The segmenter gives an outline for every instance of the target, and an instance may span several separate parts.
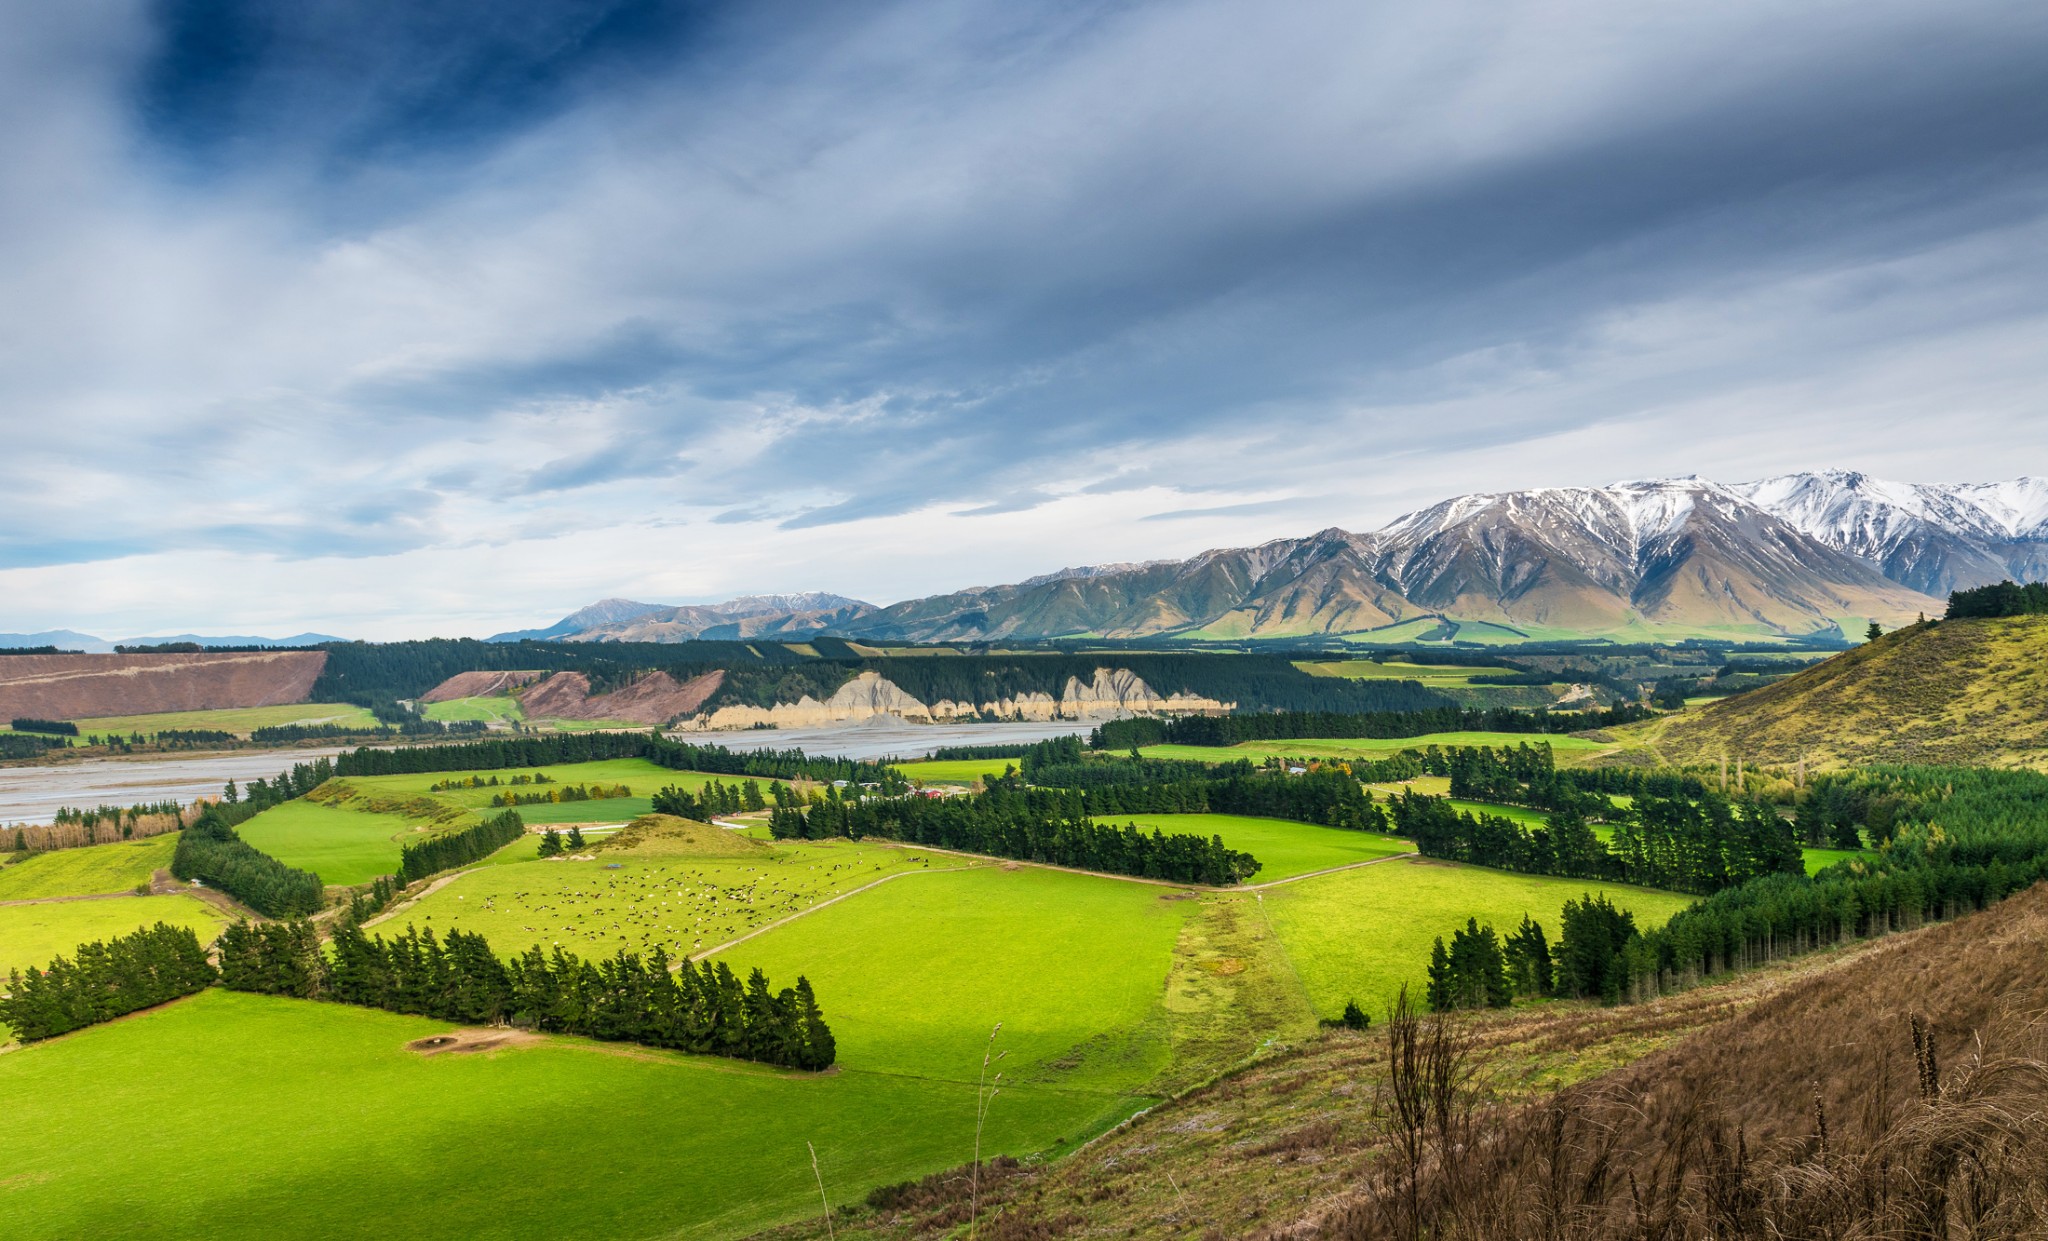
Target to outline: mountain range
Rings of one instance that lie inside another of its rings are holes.
[[[53,646],[61,650],[96,654],[113,652],[117,646],[146,646],[187,643],[209,648],[238,647],[273,647],[286,648],[307,647],[345,640],[329,635],[307,633],[281,638],[240,635],[209,636],[190,634],[126,638],[111,640],[67,629],[27,633],[0,633],[0,649],[28,649]]]
[[[1867,619],[1891,627],[1940,610],[1948,591],[2003,580],[2048,577],[2048,478],[1947,486],[1896,483],[1853,472],[1828,470],[1729,486],[1694,477],[1470,495],[1450,499],[1363,534],[1340,529],[1172,560],[1066,569],[1009,585],[980,587],[878,607],[836,595],[754,596],[725,603],[676,607],[607,599],[544,629],[501,635],[583,641],[651,641],[821,634],[868,640],[972,641],[1066,637],[1256,639],[1358,634],[1389,641],[1457,635],[1498,642],[1586,635],[1646,639],[1700,636],[1779,638],[1859,633]]]

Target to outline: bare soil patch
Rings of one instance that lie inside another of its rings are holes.
[[[447,1033],[414,1040],[406,1044],[406,1049],[427,1056],[450,1053],[467,1054],[534,1044],[541,1041],[540,1036],[526,1031],[510,1029],[471,1029],[456,1029]]]

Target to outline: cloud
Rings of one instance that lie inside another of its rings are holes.
[[[460,622],[481,633],[562,613],[592,597],[820,587],[885,599],[1093,561],[1154,558],[1329,526],[1366,527],[1452,492],[1696,471],[1729,479],[1824,463],[1913,477],[1997,477],[2048,447],[2040,332],[2047,309],[2048,104],[2037,87],[2048,24],[2008,4],[1819,3],[1658,9],[1594,0],[1510,12],[1488,5],[1142,3],[1110,6],[541,3],[518,6],[92,0],[21,8],[0,65],[0,408],[9,449],[0,455],[0,629],[92,624],[128,633],[256,623],[165,585],[202,576],[327,583],[267,623],[394,636]]]

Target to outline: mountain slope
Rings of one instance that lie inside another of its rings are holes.
[[[1725,486],[1696,477],[1471,495],[1446,500],[1367,534],[1331,529],[1303,538],[1207,551],[1191,558],[1072,568],[1010,584],[966,589],[875,608],[836,596],[765,597],[682,609],[606,600],[549,628],[500,637],[670,641],[818,633],[876,640],[936,642],[1059,638],[1278,638],[1367,633],[1434,618],[1491,624],[1528,637],[1605,636],[1629,639],[1789,637],[1858,633],[1867,618],[1893,627],[1942,610],[1941,595],[2007,578],[2048,578],[2048,479],[1939,486],[1890,482],[1833,470]]]
[[[1672,717],[1616,730],[1620,739],[1642,745],[1666,762],[1716,765],[1724,756],[1755,764],[1830,766],[1884,762],[1970,764],[2048,769],[2048,628],[2048,616],[1917,624],[1838,656],[1773,685]]]
[[[1954,590],[1994,583],[2006,577],[2037,581],[2048,568],[2048,479],[2023,478],[2003,483],[1942,486],[1891,482],[1848,470],[1782,476],[1730,488],[1821,542],[1874,564],[1891,580],[1942,597]]]

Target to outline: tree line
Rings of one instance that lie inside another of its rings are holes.
[[[2030,583],[2022,585],[2006,580],[1999,583],[1972,589],[1958,590],[1951,593],[1946,614],[1948,619],[1985,618],[2048,614],[2048,583]]]
[[[79,735],[79,729],[75,723],[31,717],[16,717],[11,720],[11,726],[14,731],[20,733],[31,733],[75,737]]]
[[[393,940],[368,934],[352,920],[342,920],[325,955],[311,923],[232,924],[219,940],[221,983],[232,989],[349,1004],[475,1025],[502,1025],[743,1059],[807,1070],[822,1070],[836,1061],[836,1043],[807,978],[777,992],[758,968],[742,983],[725,963],[672,963],[660,947],[644,956],[623,950],[603,961],[586,960],[559,948],[547,955],[537,946],[506,962],[481,935],[451,929],[443,939],[410,926]]]
[[[1126,750],[1136,746],[1163,744],[1225,746],[1256,740],[1332,739],[1394,739],[1457,731],[1480,731],[1539,734],[1559,734],[1612,727],[1646,718],[1652,713],[1638,705],[1628,704],[1608,709],[1582,712],[1530,711],[1506,708],[1471,709],[1445,705],[1426,709],[1359,712],[1287,711],[1162,719],[1140,718],[1107,721],[1091,732],[1090,747],[1099,750]]]
[[[757,811],[767,808],[767,802],[757,781],[749,779],[735,786],[712,780],[696,793],[672,785],[663,787],[652,798],[652,809],[656,813],[707,822],[718,816]],[[792,792],[787,786],[778,781],[772,784],[771,791],[777,805],[791,804]]]
[[[1540,924],[1525,915],[1517,928],[1505,936],[1469,917],[1465,927],[1454,931],[1448,947],[1442,937],[1435,939],[1427,972],[1426,1002],[1436,1011],[1507,1006],[1516,997],[1601,998],[1612,1004],[1621,998],[1626,984],[1625,947],[1637,934],[1633,914],[1616,907],[1604,894],[1587,894],[1565,903],[1561,913],[1561,933],[1554,945]]]
[[[1081,795],[1054,790],[1018,789],[998,785],[978,796],[957,798],[885,797],[848,800],[829,790],[824,801],[807,809],[779,806],[770,816],[771,833],[781,838],[878,837],[960,851],[1175,882],[1230,886],[1251,877],[1261,866],[1252,855],[1227,848],[1219,836],[1169,835],[1155,829],[1148,835],[1132,824],[1119,828],[1091,823]]]
[[[209,807],[180,834],[172,859],[171,872],[181,880],[196,880],[230,895],[263,915],[279,918],[311,914],[323,907],[323,884],[316,874],[290,867],[243,841],[217,805]]]
[[[361,776],[490,770],[561,765],[640,757],[668,769],[760,778],[805,779],[827,782],[843,779],[858,783],[892,783],[899,789],[908,786],[896,769],[880,763],[810,756],[799,749],[736,752],[716,745],[697,745],[639,733],[589,732],[516,737],[439,745],[356,749],[340,756],[334,767],[334,775]]]
[[[53,1037],[191,994],[214,982],[215,970],[192,930],[160,922],[122,937],[80,945],[73,959],[58,956],[44,970],[10,971],[6,996],[0,996],[0,1019],[25,1043]]]
[[[441,833],[402,847],[398,878],[401,884],[409,884],[429,875],[479,861],[525,835],[524,821],[516,811],[506,810],[498,815],[462,829]]]
[[[1757,801],[1736,802],[1711,792],[1695,798],[1639,798],[1631,810],[1616,814],[1611,842],[1602,841],[1577,809],[1554,810],[1542,826],[1533,827],[1502,815],[1458,809],[1449,799],[1420,794],[1410,789],[1389,801],[1394,832],[1412,839],[1423,856],[1533,874],[1612,881],[1704,895],[1772,874],[1804,874],[1803,855],[1791,828],[1771,806]]]

